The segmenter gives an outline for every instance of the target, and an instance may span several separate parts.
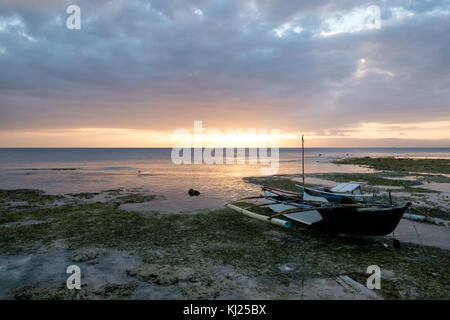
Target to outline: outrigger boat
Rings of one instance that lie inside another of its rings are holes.
[[[265,205],[276,213],[266,219],[282,216],[290,220],[338,234],[361,235],[386,235],[392,233],[410,204],[410,202],[403,206],[396,206],[389,204],[358,202],[354,200],[355,195],[347,195],[305,188],[303,194],[262,186],[263,196],[267,201]],[[358,198],[362,196],[367,197],[361,194]]]
[[[227,207],[257,219],[268,222],[288,228],[291,226],[291,221],[339,234],[380,236],[389,234],[394,231],[411,202],[399,207],[393,203],[389,192],[389,204],[373,202],[368,202],[367,199],[374,198],[374,194],[362,194],[359,184],[343,183],[329,190],[314,189],[305,187],[304,180],[304,165],[302,165],[303,170],[303,186],[296,185],[303,189],[303,193],[289,191],[266,186],[262,186],[262,196],[245,198],[240,200],[249,199],[263,198],[267,201],[259,206],[267,206],[275,213],[270,216],[259,215],[231,204],[226,204]],[[302,163],[304,163],[304,152],[302,152]],[[282,217],[289,221],[279,219]]]

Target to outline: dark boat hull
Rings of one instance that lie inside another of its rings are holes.
[[[363,235],[380,236],[389,234],[394,231],[407,208],[407,206],[403,207],[368,208],[358,208],[340,207],[331,209],[316,209],[324,219],[316,224],[317,227],[324,228],[333,233],[342,233],[352,235]]]
[[[374,204],[374,205],[350,203],[344,203],[348,200],[339,198],[326,200],[333,202],[323,203],[313,202],[306,200],[301,200],[299,195],[295,193],[267,187],[262,187],[266,197],[275,203],[282,203],[286,206],[276,208],[277,204],[267,206],[278,213],[288,209],[294,210],[300,206],[298,214],[287,213],[282,215],[290,220],[338,234],[380,236],[392,233],[397,226],[406,210],[410,204],[400,207],[393,207]],[[316,194],[312,191],[311,196],[324,196],[320,193]]]

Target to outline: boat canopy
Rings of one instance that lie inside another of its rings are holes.
[[[338,185],[329,190],[335,193],[349,193],[357,195],[361,195],[362,194],[360,184],[350,183],[342,183]]]

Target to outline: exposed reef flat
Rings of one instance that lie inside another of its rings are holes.
[[[450,174],[450,159],[416,159],[406,158],[384,157],[379,158],[365,157],[360,158],[355,158],[337,159],[332,162],[338,164],[357,165],[366,166],[373,169],[383,171],[408,172]]]
[[[286,230],[248,218],[228,209],[204,210],[190,214],[170,214],[152,210],[152,202],[161,197],[144,191],[119,189],[89,196],[75,197],[67,195],[51,196],[40,191],[0,190],[7,199],[0,204],[0,281],[3,285],[0,291],[0,298],[33,299],[230,299],[373,299],[372,295],[342,286],[338,278],[345,275],[364,285],[367,278],[366,270],[369,265],[378,264],[382,270],[382,289],[376,292],[376,299],[446,299],[450,296],[448,266],[450,251],[407,243],[402,244],[401,250],[393,249],[390,240],[382,237],[355,239],[338,237],[297,225]],[[64,286],[67,275],[64,268],[72,264],[78,264],[82,271],[82,290],[70,293]],[[146,212],[128,211],[122,208],[130,201],[141,201],[149,207]],[[285,177],[275,177],[275,185],[295,188],[295,182]],[[251,209],[267,215],[269,210],[253,206]],[[21,202],[21,206],[10,206],[11,201]],[[239,203],[247,207],[249,203]]]

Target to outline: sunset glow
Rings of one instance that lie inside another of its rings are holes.
[[[142,0],[131,3],[124,1],[96,2],[79,0],[82,24],[67,27],[68,12],[54,1],[20,1],[3,1],[0,6],[0,147],[170,147],[174,145],[170,135],[179,128],[191,129],[194,121],[201,120],[209,129],[280,130],[280,147],[299,147],[299,133],[308,136],[308,146],[433,146],[448,147],[450,143],[450,105],[448,49],[450,30],[447,4],[432,1],[422,6],[400,1],[396,4],[312,5],[295,4],[283,6],[270,2],[244,1],[178,3],[173,5]],[[261,142],[251,135],[229,136],[224,140],[237,142],[244,140],[253,145]],[[224,144],[215,137],[210,137],[213,144]]]
[[[389,141],[385,146],[410,146],[409,141],[419,140],[423,143],[439,146],[439,141],[445,141],[450,140],[450,121],[435,121],[430,122],[402,124],[398,123],[363,123],[357,127],[338,130],[325,130],[321,132],[282,132],[278,135],[280,147],[291,147],[298,148],[300,144],[299,135],[303,133],[308,138],[308,147],[321,147],[332,146],[347,147],[356,145],[361,146],[368,142],[372,141],[372,145],[379,145],[375,141]],[[11,131],[0,133],[0,144],[5,147],[118,147],[122,148],[173,147],[177,142],[173,136],[173,132],[166,131],[142,130],[123,128],[76,128],[61,130],[41,130],[18,132]],[[243,144],[247,147],[256,147],[266,143],[270,143],[270,129],[264,129],[268,135],[247,133],[239,134],[226,134],[226,128],[220,134],[212,134],[207,132],[202,135],[202,147],[221,146],[225,147],[229,144],[235,146]],[[195,139],[191,129],[186,128],[191,134],[192,141]],[[243,132],[248,131],[241,128]]]

